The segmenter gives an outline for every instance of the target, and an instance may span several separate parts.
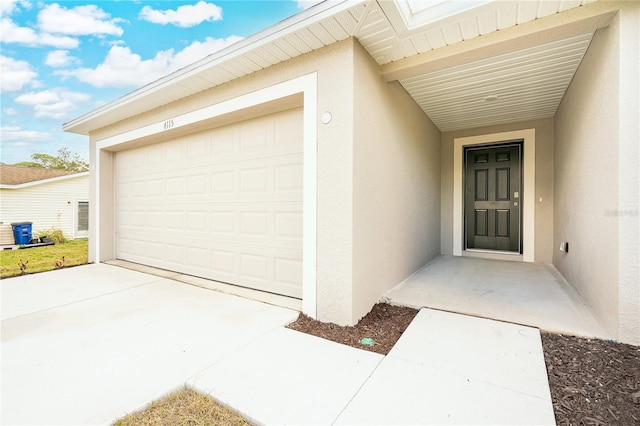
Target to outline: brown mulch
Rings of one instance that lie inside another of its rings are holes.
[[[640,347],[608,341],[546,333],[542,333],[542,342],[556,421],[558,425],[640,425]],[[418,312],[414,309],[379,303],[356,326],[348,327],[316,321],[302,314],[287,327],[292,329],[354,347],[387,355]],[[361,344],[362,338],[373,338],[374,346]]]
[[[292,329],[354,347],[386,355],[391,349],[416,315],[418,311],[412,308],[395,306],[379,303],[374,306],[371,311],[354,326],[339,326],[334,324],[319,322],[301,313],[296,321],[287,326]],[[363,338],[373,339],[373,346],[366,345],[361,342]]]
[[[640,425],[640,347],[595,339],[589,339],[546,333],[542,333],[542,340],[556,421],[558,425]]]

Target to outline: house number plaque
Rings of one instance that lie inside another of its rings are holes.
[[[174,120],[172,119],[164,121],[164,122],[163,126],[164,130],[168,130],[174,127]]]

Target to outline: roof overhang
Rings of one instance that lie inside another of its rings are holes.
[[[414,81],[423,77],[436,86],[444,86],[447,75],[478,67],[482,61],[509,55],[511,60],[524,65],[535,47],[555,43],[581,36],[589,38],[597,29],[607,26],[617,10],[617,6],[608,2],[581,0],[573,2],[517,1],[510,2],[498,1],[457,2],[449,0],[433,2],[433,7],[416,7],[406,0],[341,0],[323,2],[275,25],[65,124],[63,130],[87,135],[92,131],[241,77],[350,37],[355,37],[381,67],[381,76],[387,81],[398,80],[441,130],[470,127],[460,122],[444,124],[433,118],[422,100],[426,95]],[[455,108],[461,117],[465,117],[465,104],[453,95],[487,84],[485,79],[471,77],[459,89],[441,97],[439,107]],[[579,43],[582,50],[567,73],[572,76],[588,46],[585,42]],[[509,115],[494,114],[494,123],[518,120],[523,117],[514,116],[511,110]],[[494,77],[505,80],[519,77],[503,70]],[[556,100],[558,92],[564,93],[571,79],[562,87],[557,87],[551,96]],[[490,67],[484,67],[483,78],[495,71]],[[548,108],[540,114],[553,114]],[[542,118],[528,114],[526,118]],[[549,88],[540,86],[542,92]]]

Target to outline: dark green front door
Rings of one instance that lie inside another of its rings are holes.
[[[518,141],[495,146],[465,148],[465,241],[467,249],[477,249],[516,252],[521,253],[521,222],[522,192],[521,182],[522,158],[522,143]]]

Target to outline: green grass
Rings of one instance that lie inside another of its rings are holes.
[[[56,269],[56,262],[60,262],[64,255],[64,267],[86,264],[88,261],[88,239],[79,239],[75,240],[69,240],[64,243],[47,246],[13,250],[4,250],[0,251],[0,278],[6,278],[22,274],[18,263],[22,262],[26,263],[26,268],[25,273],[28,274]]]
[[[116,421],[112,426],[158,426],[163,425],[188,426],[230,426],[251,425],[237,413],[212,399],[188,388],[184,388],[150,404],[147,408],[141,411],[132,413]]]

